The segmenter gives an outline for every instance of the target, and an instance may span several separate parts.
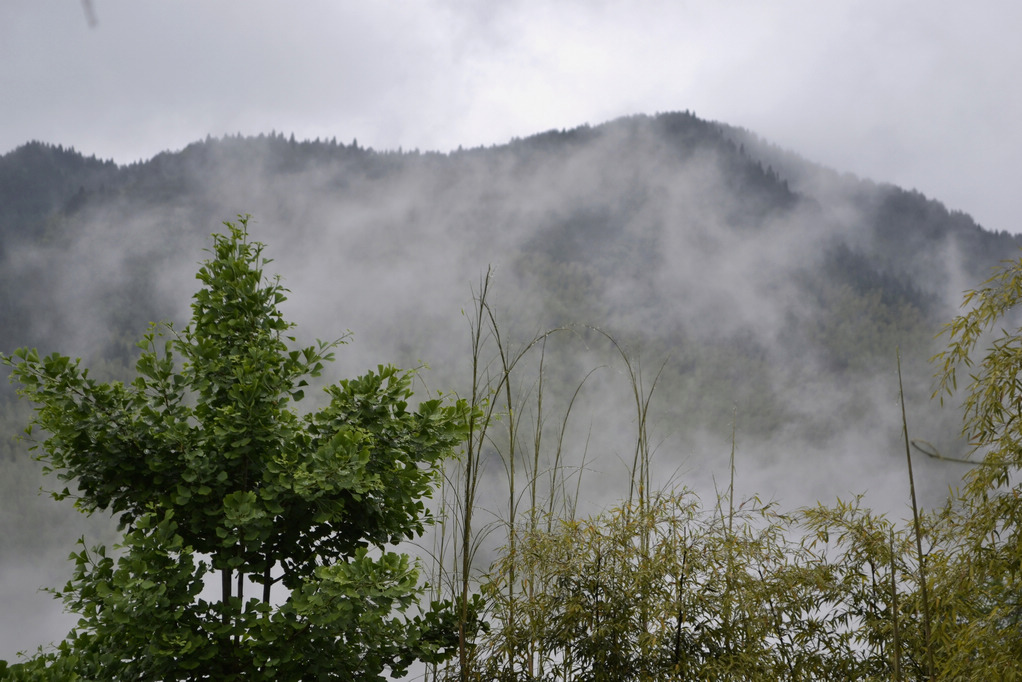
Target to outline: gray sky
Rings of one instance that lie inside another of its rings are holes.
[[[988,229],[1022,232],[1022,194],[1015,185],[1022,172],[1022,4],[1014,0],[980,0],[968,3],[939,0],[504,0],[495,3],[464,0],[304,0],[299,4],[256,0],[91,0],[96,25],[91,26],[82,0],[2,0],[0,8],[0,154],[35,138],[126,164],[210,135],[280,131],[302,138],[331,137],[381,149],[439,149],[496,144],[544,130],[599,123],[621,115],[687,109],[702,117],[744,127],[805,157],[842,170],[916,189],[970,214]]]

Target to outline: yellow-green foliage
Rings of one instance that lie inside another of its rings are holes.
[[[691,493],[659,494],[645,503],[625,504],[586,520],[563,520],[520,529],[514,552],[505,551],[493,566],[483,587],[490,606],[491,632],[480,641],[472,677],[476,679],[636,680],[887,679],[890,669],[890,556],[886,539],[889,525],[852,506],[820,508],[785,517],[753,498],[737,508],[704,508]],[[834,550],[832,560],[822,548]]]

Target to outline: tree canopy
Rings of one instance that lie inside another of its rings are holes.
[[[443,661],[458,639],[453,610],[440,604],[418,609],[422,589],[415,561],[387,546],[421,535],[431,518],[423,500],[431,494],[438,470],[464,438],[471,416],[464,402],[434,398],[409,408],[411,375],[389,366],[327,386],[323,407],[303,413],[296,408],[310,379],[319,376],[340,341],[299,347],[279,308],[287,294],[279,278],[265,277],[264,245],[249,240],[245,217],[214,236],[211,254],[196,274],[202,285],[193,298],[191,323],[179,332],[170,325],[153,325],[142,339],[132,382],[96,382],[77,359],[25,349],[1,358],[37,409],[29,431],[39,433],[38,458],[70,486],[56,496],[73,498],[80,511],[115,513],[125,534],[118,551],[84,545],[72,555],[76,567],[72,579],[56,593],[81,619],[59,648],[8,670],[27,674],[48,667],[84,679],[232,680],[379,679],[387,672],[401,674],[414,660]]]

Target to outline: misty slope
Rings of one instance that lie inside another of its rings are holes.
[[[111,358],[126,357],[144,324],[153,319],[185,319],[193,269],[209,232],[237,213],[253,213],[258,237],[269,243],[294,294],[295,319],[311,334],[332,338],[351,328],[372,362],[426,360],[449,376],[465,347],[458,313],[489,264],[496,268],[499,303],[524,335],[559,324],[597,324],[656,364],[669,355],[663,385],[674,408],[664,419],[669,432],[727,431],[736,407],[742,431],[756,438],[797,429],[799,439],[846,429],[834,416],[849,413],[865,417],[874,402],[872,379],[890,375],[895,347],[902,348],[917,394],[924,394],[933,336],[957,307],[962,291],[984,279],[990,266],[1013,254],[1021,242],[1007,233],[987,233],[970,219],[918,194],[836,173],[769,145],[745,131],[676,113],[544,133],[504,145],[451,153],[379,152],[331,142],[300,142],[278,135],[206,141],[120,169],[61,149],[31,143],[0,159],[0,197],[19,197],[17,210],[0,211],[0,230],[6,246],[0,284],[4,350],[25,344]]]
[[[682,393],[699,398],[691,408],[706,418],[727,421],[734,402],[752,427],[768,431],[786,421],[775,394],[800,371],[837,377],[862,376],[890,365],[895,345],[909,358],[929,356],[931,336],[956,308],[961,291],[983,279],[990,265],[1014,253],[1018,239],[984,231],[969,218],[913,192],[840,175],[770,146],[746,132],[678,113],[621,119],[604,125],[544,133],[498,147],[443,154],[380,153],[334,142],[295,142],[278,135],[205,141],[117,170],[66,151],[32,144],[0,158],[0,179],[1,196],[21,195],[20,209],[0,212],[0,235],[22,234],[23,248],[6,253],[2,274],[3,347],[55,345],[85,354],[121,355],[148,320],[185,317],[190,273],[210,230],[239,212],[254,214],[259,237],[271,245],[296,296],[297,314],[318,335],[333,336],[350,327],[386,360],[440,362],[458,357],[446,351],[453,317],[489,263],[497,268],[499,294],[528,331],[566,323],[599,325],[656,357],[673,356]]]
[[[331,339],[351,328],[357,342],[342,354],[341,372],[353,373],[378,362],[431,363],[436,387],[459,386],[468,333],[460,314],[489,264],[495,267],[497,304],[513,335],[522,338],[557,324],[596,325],[611,333],[653,368],[667,358],[659,386],[663,398],[658,426],[665,434],[700,443],[698,434],[728,434],[733,413],[757,460],[769,461],[780,452],[846,454],[862,449],[883,450],[897,433],[890,412],[894,349],[904,355],[910,395],[927,430],[955,420],[933,416],[926,402],[932,337],[958,306],[961,291],[983,280],[989,267],[1017,250],[1018,238],[984,231],[969,218],[915,192],[849,177],[807,162],[740,130],[677,112],[541,134],[500,146],[451,153],[377,152],[351,144],[294,141],[281,135],[206,140],[125,168],[34,142],[0,158],[0,224],[4,258],[0,276],[1,345],[6,351],[25,344],[123,362],[148,320],[186,320],[195,264],[220,221],[241,212],[254,214],[256,237],[267,242],[294,295],[289,310],[305,333]],[[567,345],[556,355],[564,380],[608,360],[597,351]],[[864,444],[860,433],[887,434]]]
[[[210,231],[239,212],[254,214],[258,238],[269,242],[295,295],[295,316],[316,335],[332,337],[350,328],[384,361],[454,363],[457,315],[488,265],[496,266],[499,297],[526,332],[561,324],[597,324],[652,358],[673,357],[666,374],[688,402],[684,428],[730,419],[733,403],[753,433],[769,433],[801,414],[791,405],[790,386],[807,376],[856,381],[890,365],[896,345],[908,359],[928,357],[933,334],[957,307],[961,291],[983,280],[990,265],[1014,254],[1018,238],[984,231],[969,218],[913,192],[840,175],[770,146],[747,132],[679,113],[619,119],[604,125],[544,133],[497,147],[438,154],[376,152],[334,142],[297,142],[279,135],[204,141],[126,168],[34,143],[0,158],[1,233],[5,249],[0,285],[3,349],[26,344],[122,358],[148,320],[185,318],[192,270]]]

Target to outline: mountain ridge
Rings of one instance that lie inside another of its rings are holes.
[[[785,384],[784,374],[817,371],[848,377],[886,364],[895,344],[927,358],[939,327],[958,307],[961,292],[981,281],[992,266],[1022,246],[1022,237],[986,231],[969,217],[919,193],[843,174],[805,160],[740,128],[700,119],[689,111],[622,117],[599,125],[547,131],[497,145],[445,152],[381,151],[330,141],[297,141],[280,133],[207,139],[122,167],[60,146],[31,143],[0,157],[0,204],[17,194],[19,210],[0,211],[0,246],[6,254],[0,274],[0,311],[7,321],[0,340],[5,350],[64,339],[83,353],[128,359],[132,340],[148,320],[185,318],[182,292],[208,232],[224,219],[244,212],[255,215],[256,236],[282,252],[301,286],[336,282],[341,290],[379,292],[338,301],[301,299],[296,304],[310,320],[351,317],[354,327],[368,333],[381,352],[388,349],[403,363],[447,353],[433,348],[452,323],[443,307],[458,309],[487,263],[501,271],[506,310],[522,310],[536,328],[580,323],[609,328],[630,343],[685,356],[684,366],[713,365],[708,375],[729,375],[729,361],[745,367],[757,386]],[[765,412],[774,395],[745,396]],[[737,377],[723,385],[756,394]],[[688,389],[702,395],[711,378]]]

